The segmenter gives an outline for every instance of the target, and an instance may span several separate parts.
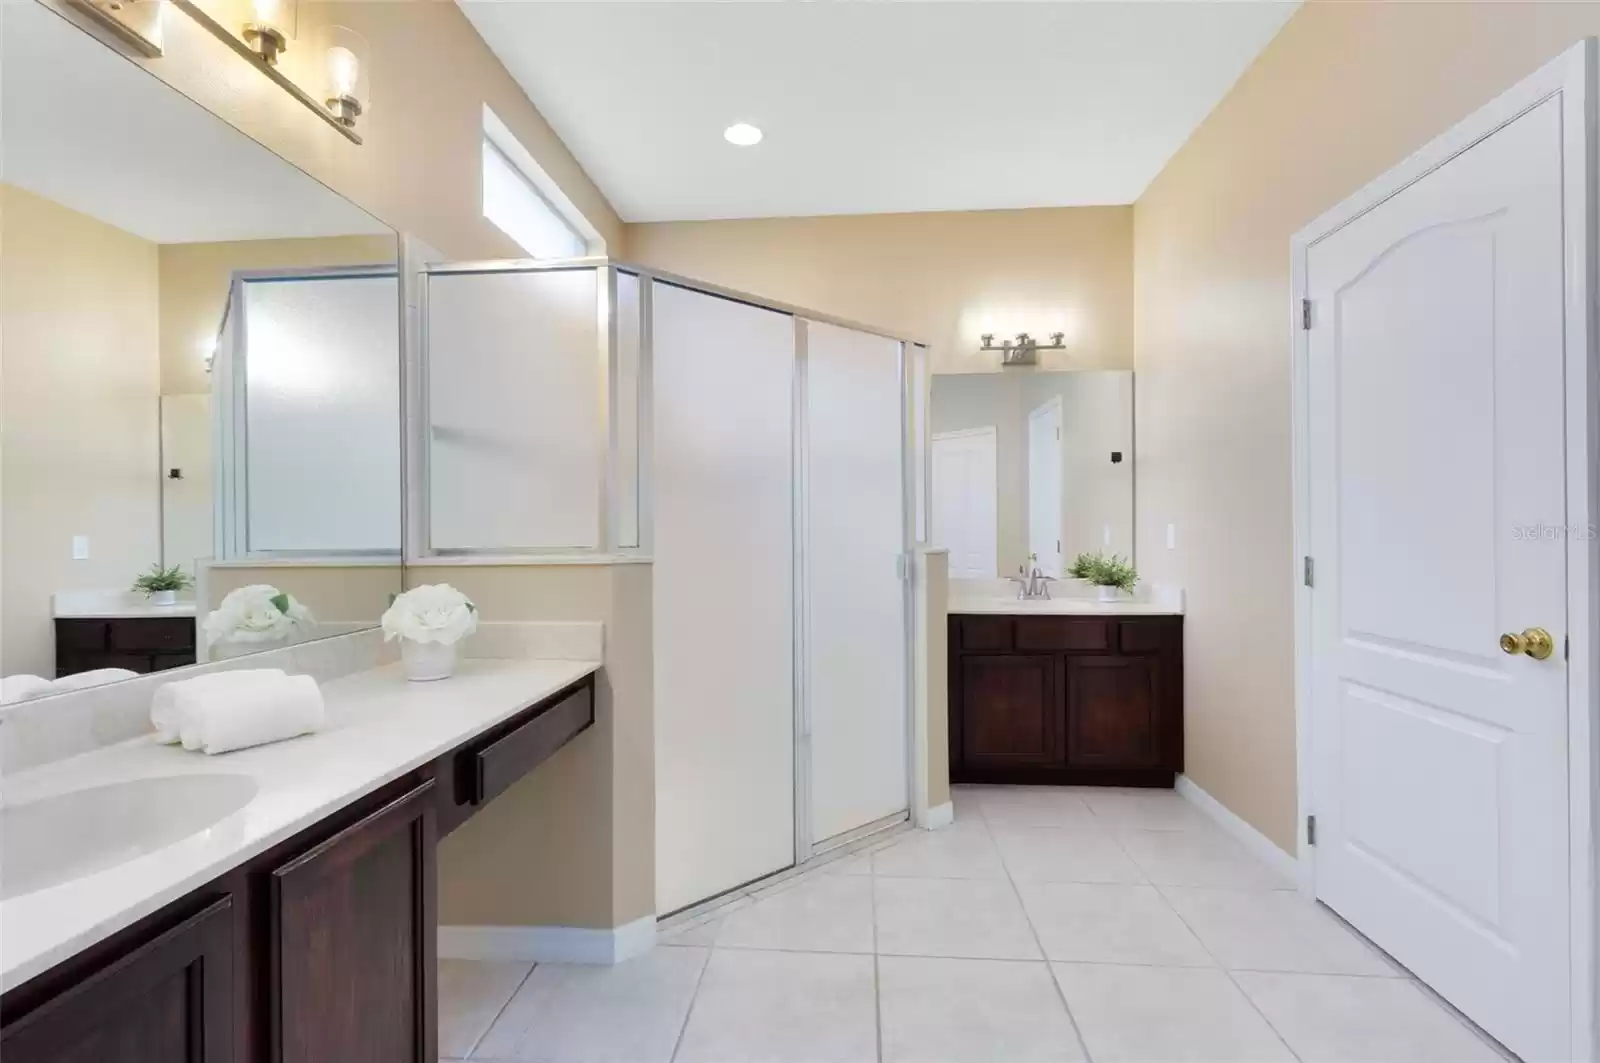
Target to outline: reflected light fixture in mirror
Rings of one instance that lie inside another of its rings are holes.
[[[72,6],[90,15],[97,22],[108,29],[122,42],[144,57],[159,58],[163,53],[163,0],[71,0]]]
[[[292,28],[292,19],[295,0],[251,0],[253,18],[243,25],[242,38],[262,61],[272,66],[276,66],[279,54],[287,50],[288,28]]]
[[[325,32],[322,47],[324,70],[324,102],[329,112],[338,123],[347,128],[353,128],[369,104],[368,77],[370,49],[364,37],[344,26],[332,26]]]

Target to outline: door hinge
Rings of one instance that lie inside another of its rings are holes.
[[[1314,587],[1314,561],[1312,557],[1308,555],[1303,558],[1303,585],[1308,588]]]
[[[1306,821],[1306,841],[1309,846],[1316,846],[1316,819],[1315,815],[1308,815]]]
[[[1059,555],[1061,552],[1061,543],[1059,539],[1056,542],[1056,551]]]
[[[1303,330],[1310,330],[1312,327],[1312,302],[1308,299],[1301,299],[1301,326]]]

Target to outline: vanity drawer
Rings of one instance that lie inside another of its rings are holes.
[[[1104,652],[1110,648],[1110,635],[1107,623],[1104,619],[1061,616],[1029,616],[1018,618],[1016,626],[1016,647],[1018,651],[1069,651]]]
[[[1012,649],[1012,617],[1004,615],[990,615],[986,616],[969,615],[958,618],[959,649],[970,651],[1006,651]]]
[[[109,621],[93,619],[59,619],[55,620],[56,646],[61,649],[104,651],[107,645]]]
[[[533,716],[514,721],[484,744],[461,755],[456,764],[458,803],[483,804],[504,791],[594,722],[594,689],[592,681],[587,681]]]
[[[193,649],[195,645],[195,620],[190,618],[137,618],[111,621],[109,631],[109,644],[112,651],[153,652]]]

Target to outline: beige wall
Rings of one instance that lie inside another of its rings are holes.
[[[1291,852],[1296,838],[1295,740],[1293,697],[1293,582],[1289,391],[1289,239],[1295,231],[1582,36],[1600,33],[1600,5],[1552,3],[1353,3],[1313,0],[1297,13],[1146,191],[1135,207],[1139,558],[1143,576],[1186,586],[1187,770],[1198,784]],[[1177,523],[1177,549],[1165,550],[1166,523]]]
[[[918,596],[922,614],[916,618],[921,634],[918,661],[922,674],[917,677],[917,684],[923,693],[920,708],[927,714],[922,726],[927,740],[921,753],[925,759],[924,767],[928,808],[936,808],[950,801],[948,709],[948,599],[949,593],[948,554],[940,549],[919,551]]]
[[[628,225],[624,255],[630,260],[904,334],[931,345],[933,372],[997,372],[998,355],[976,353],[980,334],[990,330],[1002,338],[1025,330],[1042,339],[1052,331],[1068,332],[1069,351],[1042,353],[1041,369],[1133,367],[1132,210],[1128,206],[1034,210],[932,213]]]
[[[205,370],[205,361],[218,334],[234,270],[301,268],[343,265],[396,265],[398,241],[392,236],[348,236],[340,237],[173,244],[160,245],[159,256],[162,395],[172,395],[210,392],[210,379]]]
[[[0,416],[5,443],[0,459],[0,522],[5,536],[0,571],[0,674],[54,674],[51,595],[58,591],[123,588],[159,558],[159,357],[157,347],[157,245],[14,187],[0,185]],[[75,533],[90,537],[90,559],[72,561],[70,544]]]
[[[442,843],[439,864],[440,923],[447,925],[524,925],[611,928],[655,913],[654,864],[655,838],[651,567],[642,563],[610,566],[411,567],[406,572],[407,586],[448,581],[473,599],[484,619],[495,621],[598,620],[605,624],[605,667],[599,675],[595,725],[501,796]]]
[[[398,231],[412,233],[453,259],[520,255],[513,242],[481,216],[480,147],[483,105],[491,107],[614,250],[621,245],[621,223],[604,197],[451,0],[394,0],[334,3],[300,2],[300,45],[293,41],[284,61],[292,66],[311,55],[310,42],[321,23],[343,24],[363,35],[371,46],[372,102],[359,128],[366,143],[353,145],[181,12],[169,9],[165,22],[165,56],[137,62]],[[232,0],[198,0],[206,10],[233,10]],[[81,23],[64,0],[44,0]],[[220,17],[231,24],[236,13]]]

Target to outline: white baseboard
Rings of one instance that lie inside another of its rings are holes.
[[[646,916],[610,930],[554,926],[439,926],[438,931],[438,953],[441,958],[505,962],[539,962],[599,965],[612,965],[650,951],[656,942],[656,920],[654,916]]]
[[[1176,776],[1175,787],[1177,792],[1291,883],[1299,882],[1299,866],[1296,857],[1281,849],[1263,834],[1200,787],[1184,774]]]
[[[948,801],[940,805],[932,807],[927,810],[923,828],[927,830],[938,830],[948,826],[954,821],[954,810],[952,802]]]

